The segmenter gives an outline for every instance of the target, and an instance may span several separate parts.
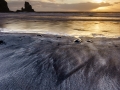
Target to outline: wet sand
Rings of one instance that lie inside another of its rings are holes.
[[[0,33],[0,89],[3,90],[119,90],[120,88],[120,38],[98,38],[82,37],[78,38],[65,36],[50,35],[40,34],[34,34],[4,33]]]

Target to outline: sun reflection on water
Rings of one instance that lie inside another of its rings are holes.
[[[116,21],[46,21],[38,20],[40,21],[30,20],[31,21],[25,20],[12,20],[8,21],[10,20],[5,20],[1,23],[0,24],[0,28],[2,28],[2,32],[13,32],[30,33],[36,33],[51,34],[64,35],[77,36],[98,37],[96,36],[100,37],[99,36],[105,37],[103,36],[108,37],[119,37],[120,35],[120,22],[118,21],[114,22]]]

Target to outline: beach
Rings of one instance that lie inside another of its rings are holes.
[[[82,0],[75,1],[69,0],[26,0],[28,1],[20,0],[1,0],[0,3],[0,90],[120,90],[120,7],[119,9],[120,4],[119,0],[112,1],[104,0],[92,0],[88,1]]]
[[[3,90],[16,90],[119,90],[120,84],[120,77],[119,79],[120,71],[120,37],[116,38],[96,37],[98,38],[88,37],[77,37],[77,38],[70,36],[52,35],[48,34],[14,33],[2,33],[1,31],[0,36],[0,89]]]
[[[88,12],[84,13],[74,12],[69,13],[61,12],[50,12],[32,13],[28,13],[22,12],[24,13],[0,13],[0,90],[120,90],[120,31],[120,13],[93,13]]]

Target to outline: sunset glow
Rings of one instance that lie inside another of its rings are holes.
[[[112,12],[120,12],[120,7],[119,9],[120,3],[120,1],[118,0],[113,0],[115,1],[111,0],[21,0],[23,1],[17,0],[7,0],[8,4],[8,5],[10,8],[10,10],[16,11],[16,10],[21,8],[24,4],[25,1],[29,1],[30,3],[33,7],[35,11],[87,11],[85,12],[90,11],[96,11],[105,12],[103,11]]]
[[[96,3],[102,3],[104,1],[102,0],[95,0]]]

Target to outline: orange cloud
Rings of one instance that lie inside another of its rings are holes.
[[[110,6],[106,6],[97,8],[98,9],[94,9],[91,11],[102,11],[115,12],[120,12],[120,7],[119,9],[120,5],[120,2],[116,2],[116,3]]]

